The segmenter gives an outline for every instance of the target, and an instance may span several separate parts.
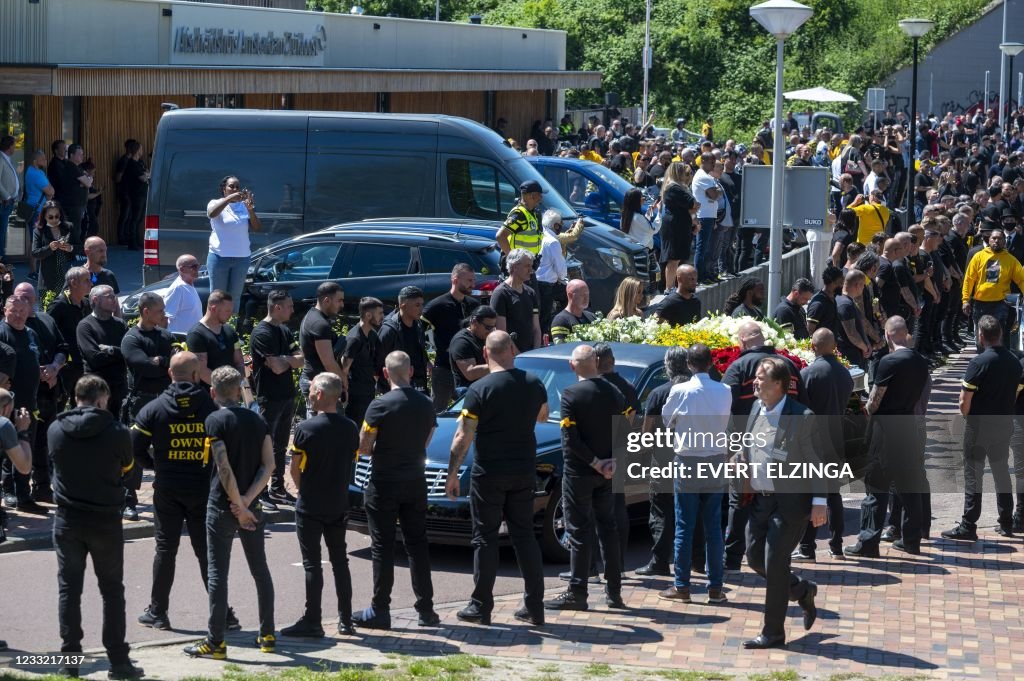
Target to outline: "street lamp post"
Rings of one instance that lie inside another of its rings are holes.
[[[646,0],[645,19],[645,34],[642,63],[643,71],[643,100],[642,105],[641,126],[647,123],[649,107],[649,75],[651,67],[652,57],[650,29],[651,23],[651,0]]]
[[[1001,119],[1005,122],[1009,112],[1008,102],[1012,96],[1012,88],[1013,66],[1014,57],[1024,51],[1024,43],[1016,42],[1002,42],[999,47],[1003,55],[1009,57],[1009,68],[1007,72],[1007,78],[1006,89],[1007,95],[1006,100],[1000,100],[1000,110],[1001,114],[1005,113]],[[1001,125],[1001,131],[1005,136],[1006,134]]]
[[[915,168],[917,126],[916,118],[917,110],[918,62],[919,40],[934,27],[934,22],[926,19],[912,18],[898,21],[901,30],[912,39],[913,47],[912,86],[911,103],[910,160],[908,172],[908,181],[906,206],[906,227],[910,225],[914,218]]]
[[[768,0],[749,9],[750,15],[767,31],[775,37],[777,58],[775,92],[774,137],[772,193],[770,212],[769,278],[768,285],[768,314],[772,314],[781,297],[782,287],[782,251],[784,224],[783,188],[785,164],[785,147],[782,123],[783,85],[784,41],[812,16],[813,9],[793,0]]]

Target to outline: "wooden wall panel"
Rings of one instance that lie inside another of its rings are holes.
[[[374,111],[376,107],[376,93],[364,93],[297,93],[293,95],[293,109],[298,110],[325,111],[344,111],[365,112]]]
[[[142,145],[143,152],[149,164],[154,145],[157,124],[162,114],[161,103],[168,102],[184,107],[195,105],[194,96],[173,96],[107,97],[82,97],[82,122],[83,136],[82,142],[87,157],[91,158],[97,167],[95,185],[103,190],[103,206],[99,217],[100,225],[100,236],[112,244],[116,243],[117,200],[114,191],[114,165],[123,152],[124,141],[129,138],[137,139]]]
[[[504,118],[509,122],[505,132],[518,142],[520,146],[524,149],[533,122],[537,120],[543,121],[546,115],[545,110],[545,91],[541,90],[534,91],[499,91],[496,96],[495,119]]]
[[[396,92],[391,94],[391,111],[395,113],[429,113],[460,116],[483,123],[485,112],[484,92]]]
[[[50,146],[53,141],[62,138],[62,98],[50,96],[35,96],[33,100],[33,123],[31,133],[31,143],[34,148],[42,148],[50,157]]]
[[[245,94],[243,100],[245,108],[252,109],[256,109],[271,110],[280,108],[280,95],[260,93],[261,94]]]

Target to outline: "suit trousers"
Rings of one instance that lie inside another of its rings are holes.
[[[586,596],[593,548],[592,529],[596,523],[599,546],[605,562],[605,577],[608,593],[617,596],[621,590],[622,568],[618,530],[615,515],[615,504],[611,481],[595,473],[583,475],[564,474],[562,481],[564,512],[571,553],[570,562],[570,589],[578,595]]]
[[[752,569],[766,580],[764,625],[761,633],[768,638],[785,637],[784,624],[789,601],[797,601],[805,595],[811,583],[807,580],[797,577],[791,570],[791,555],[804,533],[810,516],[811,495],[802,493],[764,495],[756,492],[750,508],[750,519],[747,529],[747,562]]]

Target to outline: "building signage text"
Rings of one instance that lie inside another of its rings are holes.
[[[303,32],[283,31],[278,34],[271,30],[261,33],[257,31],[246,32],[240,29],[208,28],[182,26],[178,27],[174,36],[173,47],[174,52],[184,54],[229,55],[319,57],[326,48],[326,30],[322,25],[318,25],[311,35],[307,35]]]

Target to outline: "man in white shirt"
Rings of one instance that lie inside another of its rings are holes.
[[[712,152],[704,152],[700,158],[700,167],[694,175],[691,186],[691,191],[699,206],[696,216],[700,222],[700,230],[698,234],[694,262],[701,282],[711,282],[713,246],[718,208],[718,200],[722,193],[722,187],[712,174],[716,160]]]
[[[687,352],[687,364],[693,375],[690,380],[673,386],[662,410],[663,426],[677,434],[676,461],[687,468],[695,478],[697,466],[707,463],[725,463],[732,397],[730,387],[711,379],[709,372],[712,362],[711,351],[705,344],[693,344]],[[675,584],[659,594],[660,599],[690,604],[690,581],[694,532],[699,517],[703,524],[709,584],[708,604],[722,603],[727,600],[722,590],[724,575],[724,538],[721,522],[722,501],[725,490],[725,479],[721,476],[714,480],[675,480]]]
[[[194,282],[198,275],[199,263],[195,256],[188,254],[184,254],[177,259],[176,264],[178,275],[164,295],[165,307],[165,312],[168,319],[168,330],[173,333],[187,334],[200,320],[204,314],[200,298],[194,286]]]
[[[814,456],[814,446],[811,437],[813,411],[786,395],[790,380],[790,369],[782,357],[767,357],[760,362],[754,380],[755,400],[746,427],[747,441],[753,443],[746,451],[747,464],[760,464],[759,474],[749,480],[754,491],[746,534],[747,560],[750,567],[766,580],[764,624],[760,635],[743,643],[743,648],[754,649],[784,647],[786,638],[784,625],[789,601],[796,601],[802,607],[804,629],[809,630],[818,616],[814,600],[818,585],[791,573],[791,556],[807,527],[808,519],[817,528],[826,521],[826,480],[796,480],[797,489],[780,491],[777,487],[794,481],[766,479],[767,463],[802,462]]]
[[[876,189],[878,184],[878,180],[885,175],[885,162],[879,159],[874,159],[871,164],[871,171],[865,179],[863,187],[863,192],[866,196]]]
[[[556,230],[562,223],[562,217],[557,211],[548,209],[542,216],[542,239],[540,252],[541,258],[536,274],[539,288],[538,294],[540,305],[540,321],[542,334],[549,333],[555,300],[565,298],[565,287],[568,279],[567,264]]]

